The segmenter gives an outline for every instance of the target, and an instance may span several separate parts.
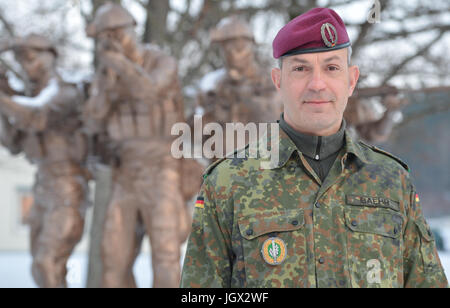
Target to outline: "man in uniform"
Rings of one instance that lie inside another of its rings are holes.
[[[177,72],[177,64],[175,59],[165,54],[155,46],[140,46],[137,42],[134,27],[136,23],[133,17],[119,5],[108,3],[98,9],[94,21],[87,29],[88,35],[96,38],[99,63],[84,114],[86,127],[89,134],[105,140],[113,155],[113,189],[104,226],[102,249],[103,265],[103,287],[136,287],[132,272],[132,268],[145,231],[149,236],[152,250],[152,258],[154,278],[153,283],[154,287],[178,287],[180,279],[180,246],[186,239],[189,232],[190,218],[183,201],[180,173],[181,161],[174,159],[171,155],[171,145],[173,138],[170,133],[172,125],[183,120],[183,106]]]
[[[87,188],[88,174],[85,169],[86,147],[86,139],[81,132],[80,105],[83,97],[76,86],[64,82],[56,72],[55,66],[57,54],[55,46],[46,38],[35,34],[14,41],[11,46],[15,56],[25,72],[28,80],[25,92],[31,96],[21,96],[5,86],[0,91],[0,109],[2,124],[0,142],[14,154],[24,152],[29,161],[37,165],[36,180],[33,191],[34,202],[30,220],[31,230],[32,276],[39,287],[66,287],[66,264],[68,259],[83,233],[85,211],[87,204]],[[8,96],[4,91],[12,93]]]
[[[245,125],[249,123],[262,123],[275,122],[281,111],[281,102],[271,82],[269,71],[264,70],[266,66],[258,62],[254,37],[248,22],[237,16],[230,16],[222,20],[210,33],[211,43],[220,45],[225,63],[225,67],[215,84],[203,90],[198,99],[198,105],[204,112],[202,120],[203,125],[212,122],[217,122],[225,128],[225,123],[241,123]],[[228,151],[224,142],[223,155]],[[235,149],[235,144],[230,144],[230,148]],[[207,74],[206,79],[211,78]]]
[[[437,253],[433,237],[423,216],[418,195],[410,178],[408,166],[392,155],[374,147],[352,140],[346,132],[343,114],[348,98],[355,88],[359,74],[357,67],[348,65],[347,52],[350,43],[343,21],[332,9],[316,8],[295,18],[280,30],[273,43],[274,58],[280,59],[281,67],[272,69],[272,79],[283,100],[285,113],[281,116],[279,133],[268,130],[267,146],[279,146],[279,161],[261,169],[261,164],[266,158],[250,158],[248,148],[236,152],[245,154],[244,158],[229,157],[218,161],[206,170],[202,187],[195,205],[193,228],[188,244],[182,276],[181,287],[447,287],[447,281]]]

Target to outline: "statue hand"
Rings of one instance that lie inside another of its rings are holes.
[[[116,72],[116,73],[120,75],[127,71],[132,64],[125,56],[120,53],[112,51],[104,51],[101,56],[101,60],[102,64]]]

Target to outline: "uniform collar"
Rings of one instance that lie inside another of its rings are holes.
[[[293,128],[286,122],[284,118],[284,114],[282,112],[279,123],[280,123],[280,126],[292,140],[302,154],[312,159],[321,160],[326,158],[339,151],[344,145],[344,135],[345,133],[346,123],[344,119],[338,132],[330,136],[317,136],[304,134],[297,131]]]
[[[358,159],[361,163],[365,164],[369,163],[363,147],[360,143],[355,141],[351,136],[351,135],[347,129],[345,133],[346,154],[351,154]]]
[[[297,151],[297,147],[287,134],[280,128],[279,124],[279,120],[277,120],[277,123],[272,123],[267,129],[263,137],[259,139],[259,143],[265,144],[267,150],[270,153],[274,145],[277,144],[279,149],[278,150],[279,156],[278,161],[274,161],[273,157],[265,158],[260,159],[269,165],[264,169],[274,169],[279,168],[285,165],[295,151]],[[278,135],[274,135],[274,131],[272,131],[273,126],[277,127],[278,131]]]
[[[298,150],[296,145],[286,133],[279,125],[279,120],[277,120],[278,126],[278,138],[274,138],[274,136],[270,126],[269,127],[264,135],[260,140],[260,142],[267,142],[267,145],[266,149],[270,151],[272,147],[272,142],[277,142],[279,147],[279,158],[277,163],[270,162],[268,169],[274,169],[283,167],[293,154],[295,151],[299,156],[303,154]],[[367,164],[368,162],[367,157],[363,148],[360,144],[353,140],[348,130],[344,130],[344,140],[345,150],[346,154],[350,154],[357,158],[360,163]],[[266,160],[269,161],[270,158]]]

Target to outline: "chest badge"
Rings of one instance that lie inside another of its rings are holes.
[[[264,261],[270,265],[277,265],[281,264],[284,260],[286,256],[286,246],[285,242],[281,239],[277,237],[271,237],[264,242],[261,251]]]

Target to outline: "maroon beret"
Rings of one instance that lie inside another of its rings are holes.
[[[305,13],[298,16],[285,25],[278,33],[273,42],[273,55],[276,59],[282,56],[293,55],[297,54],[321,52],[335,50],[350,46],[350,41],[344,24],[342,20],[334,10],[327,8],[314,8]]]

